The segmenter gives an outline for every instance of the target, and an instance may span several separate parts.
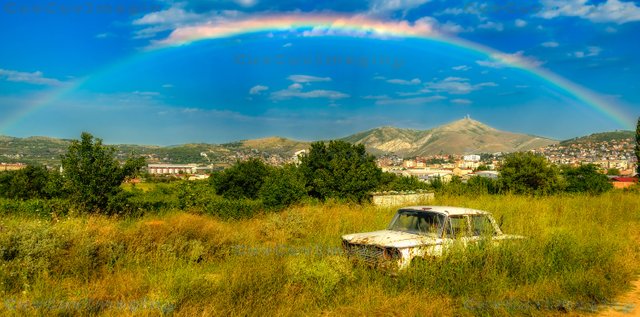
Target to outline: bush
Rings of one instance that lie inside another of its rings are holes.
[[[66,154],[62,156],[62,162],[65,188],[69,191],[71,200],[83,211],[111,214],[124,214],[124,210],[118,208],[128,208],[125,202],[127,194],[122,193],[121,185],[126,178],[133,176],[139,171],[144,164],[144,159],[141,157],[130,159],[122,166],[115,158],[115,148],[104,146],[101,139],[95,138],[90,134],[83,131],[80,141],[74,140],[68,149]]]
[[[54,171],[49,171],[45,166],[32,166],[30,165],[25,168],[17,171],[0,172],[0,197],[24,200],[38,198],[45,199],[62,196],[63,194],[61,183],[62,180],[60,174]]]
[[[374,157],[366,153],[364,145],[355,145],[342,141],[330,141],[328,145],[322,142],[312,143],[309,154],[301,158],[300,168],[305,178],[306,185],[309,195],[324,200],[331,198],[342,198],[353,201],[361,202],[369,199],[371,191],[379,186],[383,172],[376,166]]]
[[[593,164],[587,164],[575,168],[568,166],[563,167],[562,172],[567,184],[566,191],[575,193],[580,192],[585,192],[591,194],[601,194],[613,188],[613,186],[609,181],[607,176],[598,172],[598,167]]]
[[[409,177],[400,176],[392,173],[384,172],[381,176],[381,181],[378,187],[378,191],[411,191],[426,190],[431,188],[428,184],[413,176]]]
[[[259,192],[259,196],[266,208],[275,209],[281,209],[298,202],[306,195],[305,183],[302,175],[296,167],[292,165],[288,165],[282,168],[274,169],[266,179]]]
[[[270,167],[260,160],[254,158],[247,161],[237,163],[231,167],[217,174],[212,175],[211,180],[218,194],[222,195],[226,198],[235,199],[245,198],[256,199],[260,189],[265,180],[270,173]]]
[[[206,202],[204,206],[202,206],[202,211],[207,214],[217,216],[223,219],[238,219],[249,218],[259,213],[264,211],[264,205],[261,200],[241,199],[229,199],[221,197],[215,197]]]
[[[501,165],[499,179],[503,189],[509,192],[517,194],[530,194],[541,195],[555,193],[563,189],[558,168],[550,164],[543,156],[537,155],[531,152],[519,152],[507,155],[502,166]]]

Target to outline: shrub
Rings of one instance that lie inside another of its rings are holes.
[[[392,173],[384,172],[381,177],[381,181],[377,191],[410,191],[425,190],[430,189],[430,185],[414,176],[406,177],[397,175]]]
[[[312,143],[309,154],[301,158],[300,168],[305,178],[307,190],[310,196],[324,200],[328,198],[344,198],[354,201],[361,202],[369,199],[370,194],[380,183],[382,172],[376,165],[374,157],[366,153],[364,145],[355,145],[342,141],[330,141],[328,145],[322,142]]]
[[[123,214],[118,208],[126,207],[125,198],[120,186],[125,179],[136,174],[144,164],[144,159],[141,157],[130,159],[122,166],[115,158],[115,148],[104,146],[101,139],[96,139],[90,134],[83,131],[80,141],[74,140],[68,149],[67,153],[62,156],[62,161],[64,180],[64,184],[70,195],[71,200],[82,210],[92,212],[112,214]]]
[[[266,208],[277,209],[281,209],[295,203],[299,202],[306,194],[305,185],[303,176],[294,165],[287,165],[286,167],[274,169],[271,173],[265,180],[259,192],[259,196]]]
[[[585,192],[591,194],[601,194],[613,188],[613,186],[609,181],[606,175],[604,175],[598,172],[598,167],[593,164],[587,164],[575,168],[568,166],[563,167],[562,172],[567,184],[566,191],[569,192]]]
[[[211,181],[213,184],[217,193],[227,198],[235,198],[233,199],[243,198],[256,199],[260,189],[265,180],[270,173],[270,167],[260,160],[253,158],[243,162],[238,162],[231,167],[211,177]]]
[[[534,194],[538,195],[551,194],[559,191],[563,187],[561,182],[559,170],[548,162],[543,156],[537,155],[531,152],[520,152],[507,155],[500,169],[500,174],[499,178],[502,188],[507,191],[517,194]]]

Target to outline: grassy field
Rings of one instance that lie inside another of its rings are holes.
[[[530,237],[524,241],[499,248],[481,245],[465,251],[454,250],[437,260],[394,276],[351,264],[340,252],[340,234],[384,229],[394,213],[395,209],[331,203],[293,207],[279,213],[265,214],[246,220],[224,221],[212,217],[175,211],[139,218],[119,219],[96,216],[73,217],[52,220],[22,216],[4,216],[0,221],[0,315],[297,315],[519,315],[588,314],[600,304],[609,303],[626,290],[640,271],[640,198],[639,194],[616,191],[602,196],[556,196],[536,198],[516,196],[439,197],[432,204],[463,206],[492,211],[497,219],[504,217],[503,232]]]

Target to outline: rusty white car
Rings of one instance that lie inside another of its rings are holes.
[[[495,243],[507,239],[522,239],[522,236],[503,234],[497,223],[489,212],[466,208],[442,206],[413,206],[399,209],[387,229],[371,232],[350,234],[342,236],[342,245],[348,256],[374,266],[395,270],[402,270],[410,266],[413,261],[426,259],[442,255],[443,250],[457,241],[465,245],[476,242],[483,238],[490,239]]]

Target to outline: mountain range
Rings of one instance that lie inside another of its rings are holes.
[[[369,152],[375,155],[395,154],[404,157],[409,157],[439,154],[463,154],[525,151],[559,143],[559,141],[538,136],[502,131],[470,118],[466,118],[427,130],[404,129],[393,127],[380,127],[348,136],[340,139],[355,144],[363,144]],[[133,153],[146,156],[148,162],[215,164],[223,165],[233,164],[236,160],[251,157],[261,157],[276,163],[284,162],[292,157],[295,152],[309,147],[310,142],[293,140],[280,137],[270,137],[261,139],[245,140],[223,144],[187,144],[171,146],[157,146],[124,144],[114,145],[119,158],[125,158]],[[72,140],[43,137],[33,137],[21,138],[0,136],[0,162],[20,162],[53,165],[59,164],[60,157],[67,149]],[[630,131],[618,131],[598,134],[562,141],[562,144],[576,143],[607,139],[628,138],[634,134]]]
[[[393,127],[382,127],[366,131],[349,136],[342,139],[351,143],[362,144],[374,155],[393,153],[407,157],[430,155],[442,153],[447,154],[465,154],[480,153],[513,152],[530,150],[558,143],[558,141],[538,136],[501,131],[475,120],[467,118],[427,130],[402,129]]]

